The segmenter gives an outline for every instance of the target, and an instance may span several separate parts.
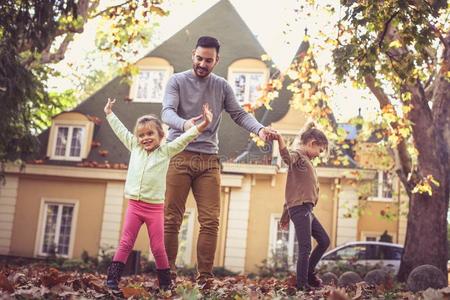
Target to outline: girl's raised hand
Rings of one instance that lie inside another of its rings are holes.
[[[107,104],[105,105],[104,110],[105,114],[108,115],[111,113],[112,113],[112,107],[113,105],[116,101],[116,99],[114,99],[108,98]]]
[[[197,125],[197,129],[201,132],[203,132],[210,123],[211,123],[213,116],[212,112],[209,110],[209,106],[208,104],[204,104],[203,107],[202,117],[202,121],[201,123]]]
[[[203,107],[203,120],[208,123],[207,124],[211,123],[213,116],[212,112],[209,109],[209,104],[204,104]]]

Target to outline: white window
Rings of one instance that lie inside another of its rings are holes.
[[[56,125],[56,140],[54,144],[54,148],[52,152],[52,159],[71,160],[81,160],[82,156],[82,150],[84,146],[85,140],[85,130],[84,126],[60,125]]]
[[[270,227],[269,248],[269,254],[268,252],[269,261],[273,261],[275,260],[279,262],[280,260],[287,259],[288,267],[293,269],[296,264],[297,259],[298,255],[298,243],[295,234],[295,230],[294,225],[291,220],[287,230],[284,230],[279,227],[279,224],[281,216],[273,214],[271,217]]]
[[[74,238],[74,227],[76,215],[76,203],[62,203],[50,201],[44,201],[41,210],[41,217],[40,236],[37,254],[44,256],[55,254],[56,255],[64,257],[71,257],[72,255],[73,242]]]
[[[267,81],[267,73],[263,71],[240,71],[236,70],[231,72],[229,80],[230,83],[233,88],[237,101],[241,104],[249,103],[253,104],[261,96],[260,89],[263,84]]]
[[[140,70],[139,73],[135,78],[134,87],[134,93],[133,101],[139,102],[143,102],[162,103],[163,98],[164,94],[164,90],[168,80],[170,73],[168,68],[146,68]]]
[[[178,253],[176,261],[176,265],[180,267],[189,266],[191,263],[192,250],[192,246],[194,226],[194,209],[187,209],[184,215],[182,224],[180,230],[179,234],[179,238]]]
[[[370,198],[369,196],[369,200],[380,201],[392,201],[393,193],[392,194],[392,189],[393,185],[392,176],[389,172],[383,171],[378,171],[373,181],[372,182],[372,194]]]

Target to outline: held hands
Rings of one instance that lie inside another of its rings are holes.
[[[108,101],[104,108],[104,111],[106,115],[110,115],[108,114],[112,113],[112,107],[116,101],[116,99],[112,99],[112,101],[109,97],[108,100]]]
[[[203,132],[211,122],[213,117],[213,115],[211,111],[209,110],[209,106],[208,104],[204,104],[203,107],[203,112],[201,116],[200,117],[204,120],[199,124],[197,125],[197,129],[201,132]]]
[[[278,137],[279,135],[277,131],[270,127],[264,127],[259,130],[258,135],[261,139],[265,141],[278,140]]]

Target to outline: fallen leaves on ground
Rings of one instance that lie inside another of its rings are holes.
[[[235,300],[246,299],[319,299],[344,300],[373,299],[444,299],[450,295],[450,288],[435,290],[429,289],[423,292],[416,294],[405,291],[387,291],[382,288],[361,283],[345,289],[327,286],[315,291],[307,293],[297,291],[295,287],[295,277],[290,277],[284,280],[272,278],[256,279],[250,279],[244,276],[234,276],[207,280],[201,284],[196,283],[187,277],[178,277],[176,284],[171,291],[159,291],[156,276],[144,274],[124,277],[120,284],[120,291],[113,292],[104,287],[105,275],[96,273],[64,272],[42,265],[12,266],[1,266],[0,273],[0,299],[131,299],[231,299]]]

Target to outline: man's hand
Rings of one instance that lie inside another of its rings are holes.
[[[110,115],[108,114],[112,113],[112,107],[113,105],[116,101],[116,99],[112,99],[112,101],[109,97],[108,100],[108,101],[104,108],[104,111],[106,115]]]
[[[191,127],[195,126],[195,122],[199,120],[204,116],[202,115],[198,115],[200,116],[197,116],[193,118],[186,120],[183,125],[183,129],[185,132],[191,128]]]
[[[208,104],[204,104],[203,107],[203,111],[202,116],[203,120],[197,127],[200,132],[203,132],[211,122],[213,117],[213,115],[211,111],[209,110],[209,106]]]
[[[273,140],[277,138],[278,134],[278,132],[270,127],[264,127],[259,130],[258,135],[262,140],[267,141]]]

